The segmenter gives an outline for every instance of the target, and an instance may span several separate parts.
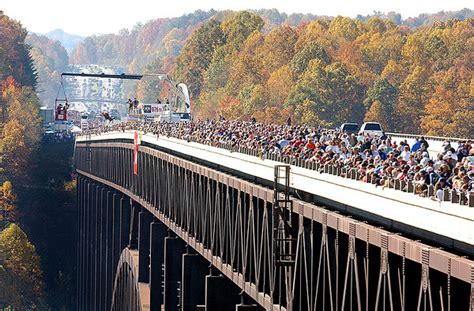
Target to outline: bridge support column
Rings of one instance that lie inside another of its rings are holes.
[[[150,311],[161,311],[161,306],[163,303],[163,295],[161,286],[162,284],[162,267],[164,256],[164,240],[167,235],[167,230],[166,226],[159,222],[154,222],[150,224],[150,228],[149,267],[150,300]]]
[[[92,268],[93,278],[92,286],[93,296],[92,305],[95,309],[99,304],[99,285],[99,271],[100,237],[100,197],[101,191],[103,187],[100,185],[96,185],[95,188],[93,200],[94,200],[93,207],[92,221],[93,231],[92,260],[93,270]]]
[[[97,308],[101,310],[105,310],[106,302],[105,300],[106,296],[106,269],[107,233],[107,195],[108,191],[107,188],[102,187],[100,191],[99,213],[99,252],[98,257],[99,267],[98,265],[99,270],[97,276],[99,278],[98,282],[99,290],[99,296]]]
[[[182,275],[180,295],[181,301],[180,303],[182,311],[195,311],[198,305],[203,305],[205,302],[205,278],[209,269],[207,261],[198,254],[183,254],[182,259]]]
[[[77,201],[78,211],[79,219],[78,217],[79,238],[78,249],[77,251],[78,255],[77,259],[78,273],[77,277],[78,281],[77,292],[77,305],[78,309],[82,309],[84,305],[84,274],[85,242],[86,233],[85,220],[85,191],[87,188],[86,178],[78,177],[77,182],[77,190],[78,196]]]
[[[94,281],[95,277],[94,272],[94,262],[95,231],[95,202],[96,184],[89,183],[88,188],[88,196],[86,201],[87,219],[87,230],[86,253],[86,280],[85,284],[86,296],[86,302],[84,305],[86,309],[92,309],[94,305]]]
[[[178,260],[185,251],[185,245],[183,241],[176,237],[166,237],[164,245],[164,309],[168,311],[178,311],[179,300],[178,296],[180,288],[180,284],[182,275],[182,261]]]
[[[131,220],[130,224],[131,226],[130,230],[129,243],[130,249],[135,250],[139,249],[138,248],[139,230],[139,214],[142,208],[137,202],[132,202],[131,213]]]
[[[114,279],[113,276],[117,267],[118,262],[121,252],[121,238],[120,233],[121,229],[120,204],[122,197],[120,194],[113,194],[113,202],[112,221],[113,225],[112,234],[112,259],[113,257],[112,266],[112,283]]]
[[[149,212],[145,210],[139,213],[138,227],[138,239],[139,261],[138,282],[148,283],[150,270],[149,266],[150,262],[150,225],[153,220],[153,215]]]
[[[131,203],[129,198],[122,198],[120,201],[120,252],[129,245],[130,232],[131,222]]]
[[[113,288],[113,283],[116,266],[113,266],[113,210],[114,199],[115,191],[107,191],[106,195],[105,212],[106,216],[105,231],[105,262],[105,294],[104,301],[105,311],[110,309],[111,300]]]
[[[214,276],[216,275],[207,275],[205,282],[206,282],[205,287],[205,301],[206,311],[213,311],[230,310],[234,309],[236,305],[240,302],[239,288],[230,280],[226,278],[222,275]]]

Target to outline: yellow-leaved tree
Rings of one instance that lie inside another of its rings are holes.
[[[2,113],[2,117],[3,121],[0,133],[0,174],[4,175],[7,179],[14,181],[26,177],[26,172],[29,161],[32,154],[40,140],[41,126],[41,121],[39,115],[39,108],[38,98],[31,87],[21,87],[11,76],[0,84],[0,101],[5,103]]]
[[[12,223],[0,233],[0,308],[4,308],[9,306],[16,310],[44,310],[45,307],[43,299],[44,285],[42,279],[42,271],[40,265],[40,259],[36,252],[35,248],[28,239],[24,231],[17,225]]]
[[[389,128],[387,117],[385,110],[381,103],[377,100],[375,101],[374,101],[365,115],[364,122],[379,122],[382,126],[385,129]]]
[[[16,206],[14,204],[16,200],[16,196],[13,190],[11,182],[5,181],[0,187],[0,224],[3,222],[12,222],[16,220],[17,216]]]

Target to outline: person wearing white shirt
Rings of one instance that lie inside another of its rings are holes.
[[[400,155],[404,161],[408,162],[410,158],[411,152],[409,151],[410,149],[411,148],[407,145],[405,145],[403,150]]]

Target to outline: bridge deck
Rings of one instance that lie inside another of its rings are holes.
[[[374,185],[326,174],[322,174],[296,166],[292,166],[291,187],[317,196],[320,201],[351,214],[366,219],[376,221],[384,225],[432,240],[437,240],[442,244],[461,249],[469,253],[473,253],[474,238],[474,209],[447,202],[438,202],[390,189],[375,188]],[[162,137],[158,138],[150,133],[142,136],[143,142],[189,156],[197,160],[208,162],[231,171],[238,172],[271,182],[274,176],[273,166],[278,162],[238,153],[233,153],[228,150],[171,138]],[[110,133],[88,137],[83,136],[78,138],[78,142],[89,140],[93,141],[133,139],[133,131],[123,133]]]

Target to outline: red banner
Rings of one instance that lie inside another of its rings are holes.
[[[139,146],[138,132],[135,132],[134,135],[134,159],[133,166],[134,174],[137,175],[138,175],[138,144]]]

